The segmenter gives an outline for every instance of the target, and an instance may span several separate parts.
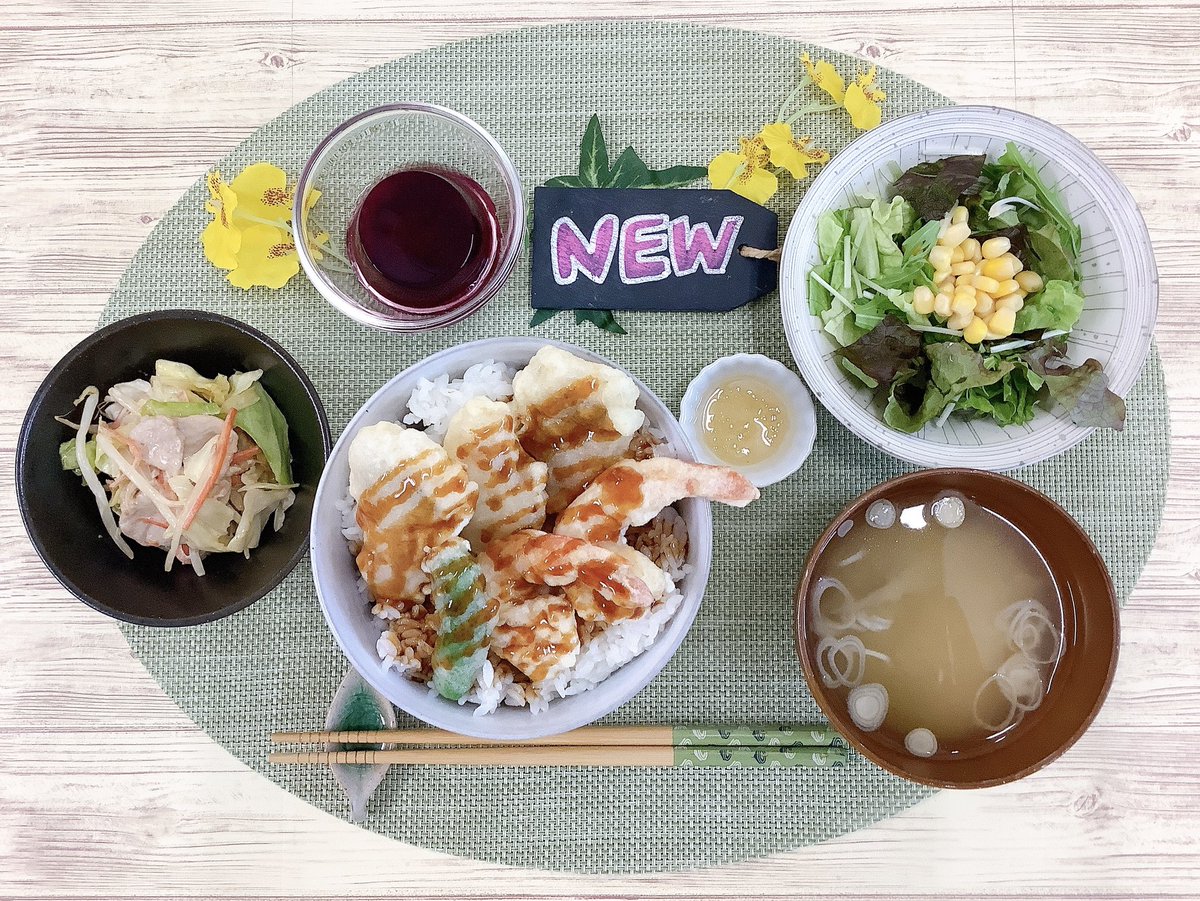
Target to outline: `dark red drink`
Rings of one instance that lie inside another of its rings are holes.
[[[499,224],[494,201],[476,181],[457,171],[432,167],[401,170],[385,177],[366,192],[347,230],[347,252],[361,282],[382,302],[407,312],[428,313],[443,311],[465,302],[497,265],[500,245]]]

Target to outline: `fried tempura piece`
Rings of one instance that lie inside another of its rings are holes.
[[[531,458],[518,440],[515,417],[507,404],[480,396],[469,400],[450,421],[443,445],[448,454],[464,466],[469,478],[478,485],[479,495],[473,517],[462,534],[478,550],[492,540],[505,537],[521,529],[540,528],[546,518],[548,466]]]
[[[629,377],[610,366],[589,362],[551,345],[541,349],[513,379],[513,410],[526,426],[520,442],[532,457],[549,465],[548,513],[562,511],[596,475],[626,455],[631,439],[644,422],[644,414],[635,408],[640,394],[636,385]]]
[[[478,491],[462,466],[448,456],[443,448],[420,432],[389,422],[382,422],[362,429],[350,444],[349,455],[351,495],[358,501],[356,519],[365,536],[356,561],[374,599],[382,603],[423,600],[430,579],[421,566],[429,550],[440,546],[463,531],[475,508]]]

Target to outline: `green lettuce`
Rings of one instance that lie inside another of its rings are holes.
[[[262,386],[256,381],[247,389],[256,395],[256,401],[243,409],[238,409],[235,426],[245,432],[261,450],[277,481],[281,484],[292,484],[291,459],[287,423],[281,411]]]
[[[1042,291],[1032,297],[1028,298],[1016,317],[1014,331],[1020,333],[1037,329],[1069,331],[1078,322],[1084,306],[1084,298],[1072,284],[1066,281],[1056,279],[1047,282]]]
[[[923,359],[922,362],[911,366],[899,374],[891,384],[883,414],[884,422],[890,427],[903,433],[914,433],[941,415],[949,400],[931,380],[928,361]]]
[[[1001,379],[1011,371],[1013,364],[995,357],[986,360],[981,354],[962,343],[955,341],[931,344],[924,349],[929,360],[931,379],[941,393],[950,398],[954,398],[964,391],[993,384]]]

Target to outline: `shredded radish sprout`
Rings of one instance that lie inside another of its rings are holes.
[[[76,433],[75,444],[76,461],[85,483],[95,499],[102,520],[107,532],[117,546],[128,559],[134,559],[134,553],[123,537],[113,515],[107,495],[86,455],[86,445],[89,427],[99,402],[99,389],[89,385],[75,402],[84,401],[84,406]]]
[[[944,426],[946,422],[955,409],[956,405],[954,402],[950,402],[944,409],[938,418],[935,423],[935,428],[940,429]]]
[[[1024,198],[1014,195],[996,201],[988,210],[988,214],[989,218],[995,218],[1007,211],[1008,208],[1015,204],[1019,204],[1024,205],[1032,209],[1040,211],[1041,207],[1039,205]]]

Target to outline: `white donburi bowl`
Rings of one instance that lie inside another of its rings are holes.
[[[401,709],[433,726],[477,738],[519,740],[559,734],[595,721],[631,699],[659,673],[683,641],[697,613],[708,580],[712,550],[712,513],[708,502],[690,498],[677,505],[689,531],[688,562],[693,569],[677,586],[684,597],[678,610],[651,647],[590,690],[550,702],[548,710],[533,715],[527,708],[501,707],[489,716],[474,716],[475,705],[450,702],[392,670],[385,673],[375,648],[382,622],[374,618],[357,588],[358,572],[342,532],[338,503],[348,494],[348,444],[361,428],[386,420],[402,420],[410,394],[421,377],[434,378],[446,372],[454,379],[475,363],[490,359],[520,368],[542,347],[550,343],[588,360],[616,365],[589,351],[559,342],[530,338],[495,338],[469,343],[434,354],[394,377],[370,398],[349,423],[333,449],[317,490],[311,529],[312,570],[322,610],[339,645],[365,680]],[[630,373],[641,393],[638,406],[645,414],[648,425],[663,432],[671,455],[693,461],[687,438],[669,409],[638,379]]]
[[[1083,315],[1071,335],[1067,353],[1076,364],[1093,357],[1103,365],[1113,391],[1123,397],[1134,384],[1148,353],[1157,311],[1158,277],[1147,229],[1130,192],[1083,144],[1059,128],[1030,115],[996,107],[958,106],[928,111],[889,122],[867,133],[836,156],[818,175],[800,203],[785,238],[780,276],[782,321],[793,354],[806,383],[828,411],[861,438],[895,457],[923,466],[960,466],[1002,471],[1048,459],[1078,444],[1094,430],[1073,425],[1066,411],[1041,412],[1027,425],[1002,427],[983,419],[961,420],[952,416],[940,430],[931,424],[912,436],[889,429],[875,411],[870,391],[857,383],[838,366],[836,347],[807,308],[808,271],[818,262],[816,223],[823,212],[847,206],[854,195],[888,196],[890,162],[905,170],[922,161],[954,154],[984,153],[994,160],[1012,140],[1051,186],[1056,187],[1082,230]]]

